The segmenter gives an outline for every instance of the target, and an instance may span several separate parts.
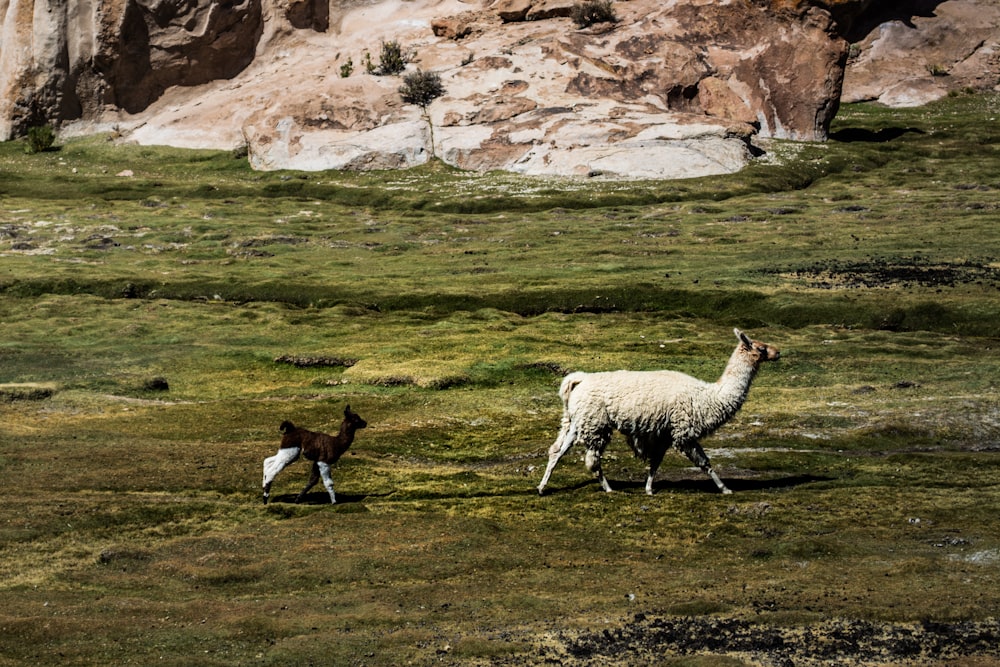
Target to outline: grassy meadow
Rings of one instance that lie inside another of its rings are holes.
[[[230,153],[117,145],[101,137],[65,141],[55,150],[28,156],[21,141],[0,148],[0,664],[153,665],[656,664],[660,665],[999,664],[1000,572],[1000,232],[1000,96],[957,96],[923,108],[898,110],[862,105],[842,108],[829,143],[810,145],[775,142],[757,163],[737,175],[670,182],[559,181],[453,171],[441,165],[392,173],[257,173]],[[681,455],[667,454],[652,498],[643,494],[644,469],[617,434],[604,461],[615,494],[604,494],[572,450],[557,467],[544,498],[535,491],[559,424],[558,382],[567,371],[674,368],[707,380],[719,376],[735,344],[734,326],[782,349],[782,361],[763,367],[738,417],[702,444],[734,495],[724,496]],[[292,502],[309,475],[301,461],[277,476],[269,506],[260,502],[261,461],[276,451],[281,420],[335,433],[346,403],[370,422],[334,471],[339,503],[331,507],[320,483],[301,505]],[[741,628],[770,642],[670,640],[663,629],[682,618],[710,638]],[[865,629],[865,640],[845,641],[844,624]],[[904,639],[869,647],[880,632]]]

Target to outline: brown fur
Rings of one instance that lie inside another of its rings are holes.
[[[355,431],[366,427],[367,423],[357,414],[350,412],[350,406],[347,406],[344,419],[337,435],[333,436],[325,433],[312,431],[296,426],[291,421],[284,421],[278,429],[283,433],[280,448],[300,447],[301,455],[311,461],[321,461],[328,464],[333,464],[345,453],[353,442]]]
[[[352,444],[356,431],[367,427],[367,422],[357,414],[352,412],[349,405],[344,410],[344,419],[336,436],[297,427],[290,421],[283,421],[279,429],[283,434],[278,454],[265,460],[264,465],[263,500],[266,505],[269,498],[271,485],[275,476],[285,467],[295,461],[300,455],[313,462],[310,479],[306,486],[298,496],[296,502],[301,501],[308,490],[316,484],[322,476],[332,502],[336,503],[332,482],[329,473],[329,467],[337,461]]]

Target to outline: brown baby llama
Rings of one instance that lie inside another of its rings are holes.
[[[347,405],[344,412],[344,419],[336,436],[311,431],[295,426],[291,421],[285,421],[279,426],[283,436],[277,454],[265,459],[263,465],[263,503],[268,503],[272,483],[279,472],[298,459],[300,455],[313,462],[311,475],[308,483],[296,498],[295,503],[300,502],[308,491],[322,478],[332,504],[336,503],[335,491],[330,473],[331,467],[352,444],[356,431],[366,427],[367,423]]]

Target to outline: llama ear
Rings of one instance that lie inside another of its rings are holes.
[[[350,415],[351,411],[350,404],[346,405],[344,413],[345,417]]]
[[[737,328],[734,328],[734,333],[736,336],[746,348],[750,349],[754,348],[752,342],[742,331]]]

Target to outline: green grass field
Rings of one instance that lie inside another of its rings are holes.
[[[1000,664],[1000,397],[1000,232],[1000,96],[957,96],[920,109],[843,108],[825,145],[770,145],[768,156],[738,175],[673,182],[558,181],[453,171],[440,165],[390,173],[256,173],[230,154],[116,145],[102,138],[68,141],[52,151],[28,156],[18,141],[0,147],[0,664],[244,665],[607,664],[655,665]],[[604,494],[572,451],[556,469],[544,498],[535,491],[559,423],[558,383],[567,371],[671,368],[714,380],[736,344],[734,326],[782,349],[782,361],[764,366],[738,417],[702,444],[734,495],[725,496],[681,455],[667,455],[652,498],[643,494],[644,467],[616,435],[604,463],[615,493]],[[315,430],[336,431],[347,402],[370,423],[333,472],[340,503],[331,507],[321,484],[296,506],[309,467],[299,462],[277,477],[269,506],[260,502],[261,461],[275,452],[283,419]]]

